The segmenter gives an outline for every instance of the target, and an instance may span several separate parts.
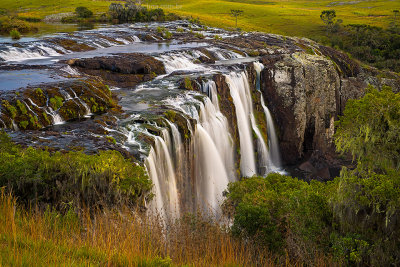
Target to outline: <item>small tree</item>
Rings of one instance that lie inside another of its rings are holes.
[[[399,10],[393,10],[394,16],[394,24],[396,27],[397,23],[397,17],[399,14]]]
[[[232,9],[231,12],[231,16],[234,17],[235,17],[236,23],[236,29],[237,27],[237,23],[238,17],[242,15],[244,11],[242,10],[236,10]]]
[[[323,12],[322,10],[320,17],[323,22],[327,25],[327,30],[329,30],[333,25],[335,21],[336,15],[336,14],[335,10],[324,10]]]
[[[93,16],[93,12],[87,8],[85,7],[78,7],[75,9],[75,13],[76,13],[78,17],[83,18],[88,18]]]

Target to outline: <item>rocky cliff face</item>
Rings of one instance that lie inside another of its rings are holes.
[[[338,163],[335,159],[333,138],[334,132],[334,122],[343,112],[346,102],[350,99],[356,99],[362,97],[368,84],[371,84],[379,88],[385,85],[392,86],[393,90],[398,91],[400,86],[399,77],[393,74],[385,74],[391,78],[379,78],[378,72],[373,73],[371,69],[361,67],[358,63],[352,60],[345,55],[333,49],[316,45],[310,41],[306,43],[303,39],[301,46],[306,52],[297,52],[271,56],[267,55],[260,58],[265,67],[261,74],[261,89],[269,107],[274,115],[279,131],[280,144],[283,160],[288,164],[301,164],[299,168],[311,174],[315,178],[326,179],[331,177],[333,172],[329,167]]]

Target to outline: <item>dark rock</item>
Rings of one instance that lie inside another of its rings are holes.
[[[77,68],[82,72],[91,75],[100,77],[108,83],[121,87],[132,87],[141,82],[150,80],[156,77],[157,75],[166,73],[163,63],[148,55],[139,54],[133,53],[135,54],[120,54],[115,56],[105,57],[100,57],[71,60],[67,63]]]

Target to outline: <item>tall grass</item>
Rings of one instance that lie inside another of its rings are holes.
[[[226,231],[212,221],[201,219],[197,216],[188,216],[165,227],[158,218],[150,220],[128,210],[118,212],[104,211],[91,216],[88,211],[84,216],[78,218],[72,211],[63,215],[48,210],[44,212],[36,209],[26,210],[18,205],[15,199],[12,195],[5,193],[4,187],[1,192],[0,203],[0,265],[11,266],[52,266],[56,265],[71,266],[103,265],[114,266],[173,266],[178,265],[201,266],[271,266],[279,260],[264,249],[255,247],[249,242],[234,238]]]

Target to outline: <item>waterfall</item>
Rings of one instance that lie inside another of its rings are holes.
[[[269,152],[269,157],[272,163],[272,167],[276,170],[282,166],[279,148],[279,145],[273,120],[270,112],[264,101],[263,95],[261,93],[261,104],[263,108],[266,119],[267,127],[268,144]],[[257,90],[261,91],[260,90],[261,78],[261,72],[264,68],[263,64],[259,62],[254,62],[254,69],[256,70],[256,74],[257,78],[256,83]]]
[[[218,216],[220,212],[220,206],[222,203],[223,198],[222,193],[227,187],[229,180],[223,161],[217,148],[213,140],[205,129],[199,124],[196,125],[195,140],[195,148],[196,162],[195,166],[196,178],[196,184],[197,202],[198,206],[202,208],[204,212],[213,214]]]
[[[158,136],[154,136],[154,147],[151,148],[149,155],[145,161],[145,164],[150,177],[154,184],[155,190],[155,205],[152,206],[152,210],[157,213],[160,213],[164,219],[174,219],[179,217],[180,212],[179,197],[177,187],[175,171],[173,166],[173,162],[169,148],[173,146],[167,129],[162,129],[162,137]]]
[[[273,120],[271,114],[269,110],[265,104],[262,95],[261,96],[261,103],[266,117],[267,123],[267,130],[269,149],[269,153],[272,164],[276,167],[274,168],[279,168],[282,166],[280,153],[278,140],[275,129]]]
[[[219,155],[222,160],[224,166],[220,166],[225,169],[230,181],[234,181],[235,179],[234,159],[233,156],[234,154],[233,141],[228,129],[229,129],[228,121],[224,115],[220,112],[219,108],[218,97],[216,91],[216,86],[214,82],[209,82],[207,85],[209,91],[211,95],[211,101],[210,98],[205,98],[204,103],[200,108],[200,124],[209,135],[215,144]]]

